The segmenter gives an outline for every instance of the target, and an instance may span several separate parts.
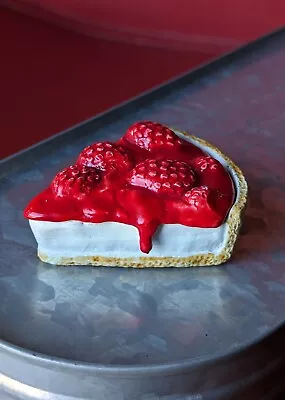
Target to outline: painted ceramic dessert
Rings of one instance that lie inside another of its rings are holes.
[[[247,193],[247,184],[241,171],[232,161],[215,147],[204,140],[150,121],[144,121],[133,124],[121,139],[114,143],[108,142],[94,143],[82,150],[75,164],[66,168],[55,176],[50,185],[30,202],[24,212],[25,217],[29,219],[30,225],[38,244],[38,256],[44,262],[61,265],[81,265],[139,267],[184,267],[221,264],[230,258],[236,241],[241,223],[241,215],[246,203]]]

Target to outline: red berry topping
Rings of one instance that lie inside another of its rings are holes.
[[[197,173],[199,177],[200,184],[204,186],[208,186],[209,188],[214,189],[226,194],[231,194],[233,191],[233,186],[232,181],[227,171],[220,162],[213,158],[209,156],[202,156],[195,159],[191,163],[194,169]]]
[[[122,146],[107,142],[97,143],[91,145],[87,147],[81,152],[77,161],[77,164],[96,168],[108,172],[113,172],[119,169],[120,170],[124,169],[129,171],[132,167],[132,162],[128,153]]]
[[[215,192],[210,189],[206,186],[198,186],[200,187],[195,187],[185,193],[185,200],[186,202],[197,210],[198,210],[205,207],[210,208],[214,207],[215,201]]]
[[[224,211],[221,210],[217,201],[219,195],[217,191],[211,189],[206,186],[199,186],[192,189],[185,194],[184,198],[189,207],[191,211],[192,222],[195,221],[195,213],[197,217],[197,222],[194,224],[201,227],[216,227],[220,225],[223,219],[224,215]]]
[[[157,193],[173,196],[180,196],[192,187],[195,181],[195,175],[191,167],[187,163],[179,161],[169,160],[160,160],[148,159],[138,164],[134,169],[133,169],[129,178],[128,177],[128,182],[132,185],[146,188]]]
[[[160,148],[173,149],[179,147],[183,142],[176,136],[174,132],[167,127],[160,124],[148,121],[144,121],[133,124],[127,131],[124,137],[128,142],[136,145],[139,147],[149,151],[156,150]]]
[[[221,169],[222,168],[223,169],[222,165],[215,159],[209,156],[203,156],[196,158],[194,161],[196,170],[200,171],[198,172],[211,171],[216,171]]]
[[[86,194],[89,194],[94,187],[96,187],[100,180],[100,175],[99,171],[93,168],[85,166],[74,165],[69,167],[58,173],[55,177],[52,182],[52,190],[55,196],[59,197],[71,196],[81,200]]]

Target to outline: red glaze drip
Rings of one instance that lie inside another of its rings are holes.
[[[50,186],[34,198],[25,209],[24,216],[28,219],[57,222],[71,220],[96,223],[111,221],[132,225],[138,228],[140,236],[140,250],[148,254],[152,247],[152,237],[159,225],[176,223],[192,227],[213,228],[222,224],[233,202],[235,193],[232,181],[228,173],[219,162],[203,153],[201,149],[179,138],[169,129],[159,124],[146,121],[137,123],[130,127],[125,136],[115,143],[97,143],[87,147],[79,156],[76,165],[63,170],[55,177]]]

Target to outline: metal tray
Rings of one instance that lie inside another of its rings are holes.
[[[0,169],[0,389],[21,399],[94,399],[98,400],[177,399],[223,399],[236,398],[251,399],[272,399],[283,388],[284,360],[279,348],[284,348],[285,294],[285,201],[285,139],[285,30],[280,30],[220,59],[188,73],[158,88],[1,162]],[[232,260],[224,266],[187,269],[132,270],[116,268],[102,268],[54,267],[40,262],[36,256],[36,244],[22,211],[28,200],[46,186],[57,171],[74,161],[80,149],[96,140],[113,140],[119,137],[132,122],[143,119],[155,120],[189,131],[214,143],[230,156],[244,171],[250,187],[249,202],[242,231]],[[278,327],[275,336],[269,336]]]

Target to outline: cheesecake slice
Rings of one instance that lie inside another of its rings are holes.
[[[41,260],[50,264],[134,267],[184,267],[222,264],[230,258],[239,232],[242,214],[247,198],[247,185],[241,170],[226,156],[218,149],[204,140],[150,121],[142,121],[132,125],[117,143],[105,142],[95,143],[82,150],[74,164],[59,172],[48,187],[31,201],[24,211],[38,244],[38,255]]]

